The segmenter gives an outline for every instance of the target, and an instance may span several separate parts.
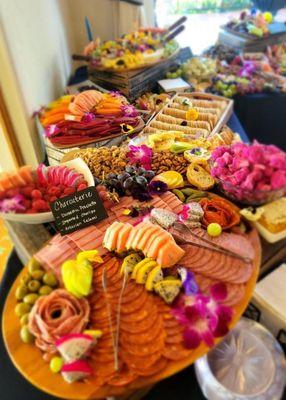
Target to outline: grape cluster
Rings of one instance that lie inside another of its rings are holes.
[[[126,166],[125,171],[119,174],[111,173],[108,175],[104,183],[110,191],[116,191],[119,196],[130,195],[136,199],[142,200],[146,200],[151,197],[148,193],[148,184],[155,175],[155,173],[151,170],[147,170],[142,167]]]

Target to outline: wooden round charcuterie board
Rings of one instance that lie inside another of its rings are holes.
[[[7,298],[3,314],[3,335],[7,350],[15,366],[28,381],[38,388],[50,394],[61,398],[70,399],[98,399],[110,396],[116,396],[127,395],[139,389],[147,386],[166,378],[171,375],[176,373],[195,362],[199,358],[208,352],[209,348],[203,344],[191,351],[189,356],[179,361],[168,361],[167,366],[158,373],[146,378],[140,377],[131,383],[124,385],[123,379],[120,386],[114,386],[106,385],[99,388],[95,377],[90,377],[87,381],[69,384],[64,381],[60,374],[53,374],[49,369],[49,365],[43,361],[39,350],[33,345],[24,344],[21,340],[19,335],[20,327],[19,319],[15,314],[14,309],[16,304],[15,297],[15,291],[22,275],[26,273],[25,267],[14,283]],[[240,318],[247,306],[251,298],[258,276],[261,259],[261,250],[260,243],[257,231],[253,229],[248,234],[248,238],[252,245],[255,251],[254,266],[252,275],[247,283],[244,297],[237,305],[233,307],[234,314],[231,326],[234,326]],[[220,337],[217,342],[222,339]]]

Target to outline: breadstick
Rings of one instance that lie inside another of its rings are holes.
[[[176,108],[166,107],[163,112],[165,115],[169,115],[174,117],[184,119],[185,121],[186,115],[186,111],[180,110]]]
[[[152,121],[151,126],[159,130],[170,131],[179,131],[183,132],[187,134],[195,135],[199,134],[205,137],[209,136],[209,131],[205,129],[195,128],[191,128],[187,126],[176,125],[164,123],[165,122],[156,121]]]
[[[157,133],[158,131],[158,130],[149,126],[145,126],[147,127],[142,131],[145,133],[151,133],[149,134],[153,133]]]
[[[162,112],[161,114],[157,116],[156,120],[159,121],[172,124],[181,125],[183,121],[185,123],[184,126],[186,126],[194,128],[200,128],[205,129],[209,131],[211,131],[209,122],[203,121],[191,121],[178,118],[163,114]]]

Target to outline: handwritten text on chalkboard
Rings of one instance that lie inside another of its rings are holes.
[[[55,200],[51,205],[51,209],[54,216],[57,227],[61,234],[64,235],[96,223],[107,217],[107,213],[97,192],[94,186],[86,189],[69,196]]]

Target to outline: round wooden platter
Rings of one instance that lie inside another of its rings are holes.
[[[3,334],[6,347],[11,359],[16,367],[25,378],[33,385],[43,391],[60,398],[69,399],[85,400],[90,399],[100,399],[112,396],[125,396],[134,392],[139,389],[155,383],[168,377],[176,373],[190,365],[210,350],[210,349],[202,343],[197,349],[193,350],[189,357],[179,362],[169,362],[167,368],[160,373],[149,378],[140,378],[127,386],[118,388],[109,386],[105,386],[97,390],[92,377],[86,381],[69,384],[64,381],[60,374],[53,374],[49,369],[49,365],[43,361],[40,351],[33,345],[24,344],[21,340],[19,335],[20,329],[20,323],[18,318],[15,314],[14,309],[16,304],[15,293],[16,288],[19,284],[21,276],[27,272],[25,267],[15,281],[7,298],[3,313],[2,326]],[[261,258],[261,249],[258,232],[254,229],[248,235],[249,239],[254,247],[255,251],[254,267],[252,277],[247,283],[245,296],[243,300],[233,308],[234,314],[231,327],[235,326],[246,308],[252,296],[259,273]],[[219,338],[216,343],[223,339]]]

